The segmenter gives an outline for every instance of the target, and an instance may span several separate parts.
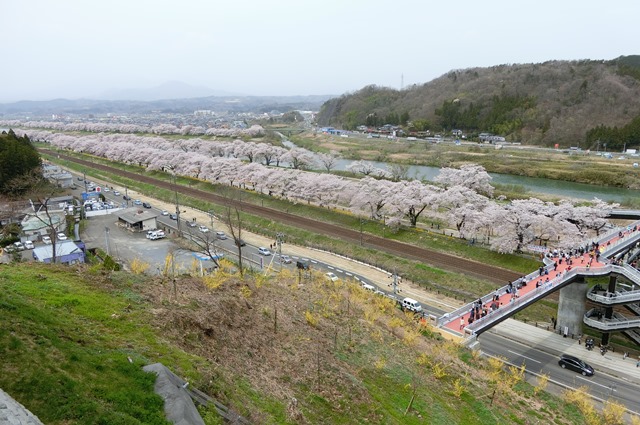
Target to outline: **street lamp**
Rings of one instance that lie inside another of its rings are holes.
[[[210,227],[213,229],[214,210],[208,210],[208,214],[210,215]]]

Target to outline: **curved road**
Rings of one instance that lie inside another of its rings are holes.
[[[430,264],[436,267],[465,274],[489,281],[503,284],[507,281],[513,281],[520,277],[520,274],[498,267],[444,253],[415,246],[400,242],[371,235],[365,235],[362,240],[370,247],[396,255]],[[204,191],[188,187],[179,186],[180,193],[197,199],[201,199],[225,206],[236,207],[244,212],[303,229],[345,241],[360,244],[361,236],[359,231],[264,207],[232,199]],[[62,154],[45,149],[39,151],[55,157],[134,180],[150,184],[170,190],[174,190],[175,186],[170,182],[156,179],[142,174],[138,174]]]

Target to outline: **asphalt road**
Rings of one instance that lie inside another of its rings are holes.
[[[613,400],[625,406],[631,411],[640,412],[640,401],[638,397],[639,383],[610,373],[604,368],[600,368],[595,364],[591,364],[595,370],[594,376],[586,377],[576,372],[561,368],[558,363],[559,358],[563,351],[547,347],[543,349],[518,342],[487,331],[480,336],[479,342],[482,352],[490,356],[503,358],[508,364],[519,366],[524,364],[528,373],[535,376],[529,376],[531,385],[537,385],[536,375],[547,374],[550,378],[550,383],[569,388],[577,388],[586,386],[590,395],[600,400]],[[629,367],[633,367],[633,363],[629,361]],[[523,341],[526,340],[526,336],[522,335]]]

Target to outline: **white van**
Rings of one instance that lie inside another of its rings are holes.
[[[407,310],[411,311],[415,313],[419,313],[423,311],[421,304],[417,301],[411,298],[406,297],[402,301],[401,306],[403,310]]]

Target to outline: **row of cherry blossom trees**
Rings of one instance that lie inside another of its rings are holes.
[[[59,131],[81,131],[99,133],[124,133],[128,134],[141,133],[148,133],[160,135],[199,135],[229,137],[245,137],[252,138],[264,136],[265,132],[263,127],[259,125],[253,125],[248,128],[205,128],[201,126],[186,125],[179,127],[172,124],[160,124],[153,126],[149,126],[134,124],[106,123],[80,122],[65,123],[61,122],[35,121],[29,121],[25,122],[18,120],[0,120],[0,126],[4,126],[8,128],[14,128],[18,127],[27,128],[41,128]]]
[[[521,251],[532,243],[548,242],[552,246],[560,248],[574,247],[594,232],[600,231],[607,223],[608,212],[616,206],[597,200],[588,205],[577,205],[567,200],[558,203],[546,202],[535,198],[508,201],[494,198],[490,175],[480,165],[468,164],[459,169],[443,168],[433,184],[412,180],[394,180],[371,177],[371,173],[360,179],[342,177],[332,174],[305,171],[300,159],[294,159],[298,153],[308,155],[307,151],[296,149],[288,150],[264,144],[240,141],[222,142],[196,139],[174,140],[170,141],[159,137],[141,137],[125,134],[100,134],[78,137],[65,134],[40,131],[26,131],[31,139],[45,141],[58,148],[97,155],[115,161],[137,164],[151,170],[173,170],[177,173],[215,183],[245,188],[297,202],[306,202],[328,207],[350,209],[355,213],[394,226],[406,223],[416,227],[425,214],[443,219],[463,237],[471,238],[487,236],[492,248],[501,252]],[[271,161],[265,158],[273,149],[283,149]],[[268,166],[288,162],[291,168]]]

